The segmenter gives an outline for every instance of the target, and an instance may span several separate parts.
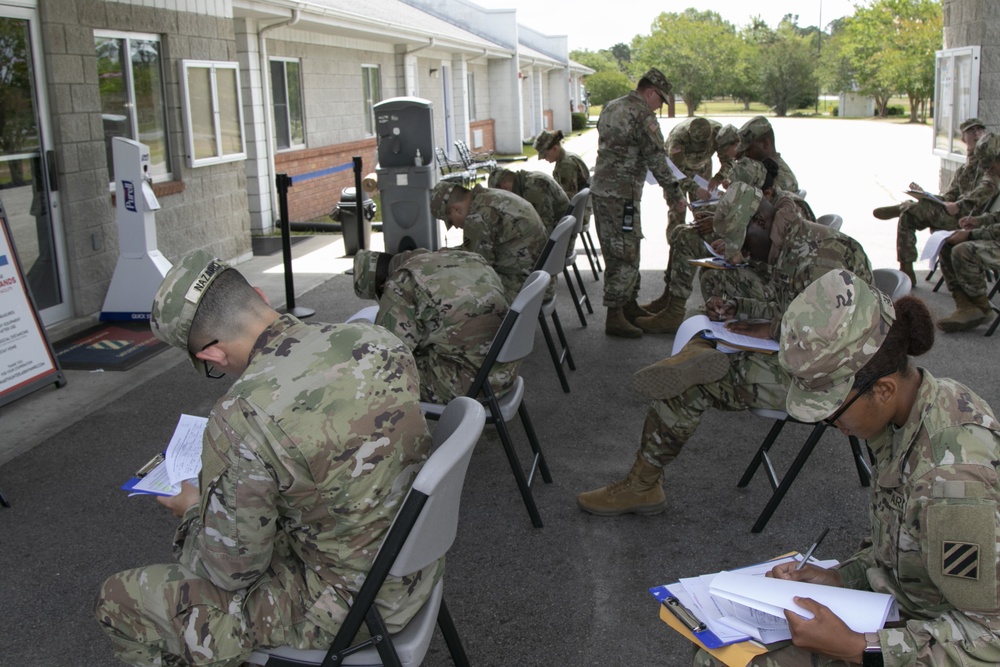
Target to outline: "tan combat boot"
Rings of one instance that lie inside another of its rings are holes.
[[[878,219],[883,220],[887,220],[899,217],[901,213],[900,205],[893,205],[891,206],[886,206],[877,208],[873,210],[873,216]]]
[[[647,304],[642,304],[641,307],[651,315],[657,314],[669,305],[670,300],[669,285],[665,285],[663,293],[653,301]]]
[[[662,468],[650,465],[639,452],[631,470],[625,478],[601,488],[579,494],[577,498],[579,507],[586,512],[600,516],[615,516],[628,513],[648,515],[662,513],[666,508],[666,498],[661,484]]]
[[[607,335],[630,338],[637,338],[642,336],[642,330],[634,326],[626,319],[623,307],[609,307],[607,311],[605,333]]]
[[[957,306],[955,312],[948,316],[939,320],[937,324],[938,328],[945,332],[956,332],[974,329],[985,322],[993,311],[988,299],[985,295],[973,298],[969,297],[964,291],[956,288],[951,292]]]
[[[730,366],[728,355],[718,351],[708,340],[698,337],[688,342],[678,354],[660,361],[637,371],[633,377],[633,387],[639,393],[649,398],[664,400],[678,396],[691,387],[720,380],[727,374]]]
[[[917,289],[917,284],[916,277],[914,271],[912,262],[900,262],[899,266],[899,270],[909,277],[911,281],[911,289]]]
[[[634,323],[646,333],[663,334],[675,333],[685,318],[685,303],[678,298],[672,298],[666,307],[654,315],[650,316],[637,318]]]
[[[623,313],[626,319],[630,324],[635,325],[638,318],[651,316],[653,314],[647,311],[634,300],[632,300],[623,307]]]

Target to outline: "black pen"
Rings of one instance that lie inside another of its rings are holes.
[[[827,534],[829,529],[826,527],[816,540],[809,548],[801,561],[796,565],[795,570],[797,571],[803,568],[807,561],[811,558],[813,554]]]

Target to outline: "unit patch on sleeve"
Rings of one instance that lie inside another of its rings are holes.
[[[942,571],[944,575],[973,580],[979,580],[979,548],[977,544],[949,541],[943,541]]]

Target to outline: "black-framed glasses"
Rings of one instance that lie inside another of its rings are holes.
[[[211,365],[206,361],[202,359],[206,377],[210,379],[219,379],[225,376],[225,373],[215,373],[214,366]],[[210,347],[219,343],[219,339],[215,339],[203,346],[200,351],[203,351]]]
[[[859,397],[868,392],[880,378],[881,379],[892,373],[886,373],[873,378],[859,387],[855,395],[845,403],[832,415],[820,421],[829,426],[835,426],[835,422],[848,410]]]

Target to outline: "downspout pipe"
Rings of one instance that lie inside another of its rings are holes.
[[[269,190],[272,220],[273,225],[278,199],[276,180],[274,128],[273,110],[270,102],[272,95],[269,64],[266,43],[266,33],[282,27],[293,26],[299,22],[301,17],[301,10],[295,7],[290,18],[261,27],[258,31],[258,47],[260,62],[262,101],[264,112],[264,118],[267,160],[267,167],[269,178]]]

